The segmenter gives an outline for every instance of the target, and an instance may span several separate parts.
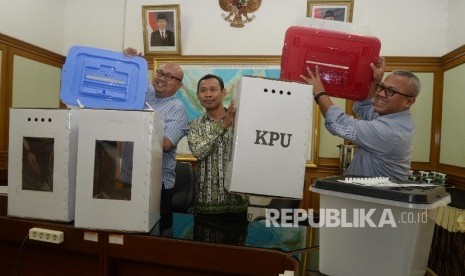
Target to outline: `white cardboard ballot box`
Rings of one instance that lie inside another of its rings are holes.
[[[83,109],[80,112],[77,177],[76,202],[75,227],[133,232],[149,232],[153,227],[160,217],[160,198],[162,178],[162,151],[163,129],[159,114],[155,111],[134,111]]]
[[[434,186],[421,188],[404,184],[397,187],[374,187],[359,185],[346,185],[340,182],[344,177],[337,176],[319,179],[310,187],[310,191],[318,193],[320,197],[320,220],[321,226],[319,232],[319,272],[329,275],[345,275],[349,276],[368,275],[378,275],[421,276],[425,275],[434,231],[434,220],[438,207],[447,205],[451,200],[450,196],[442,186]]]
[[[77,110],[55,109],[31,109],[11,108],[10,115],[8,181],[8,215],[11,216],[69,222],[74,219],[75,196],[76,167],[78,124],[78,114]]]
[[[239,82],[236,91],[236,115],[233,138],[232,155],[226,174],[226,187],[231,192],[301,199],[303,195],[307,146],[311,135],[313,112],[312,86],[301,83],[256,77],[243,76]]]

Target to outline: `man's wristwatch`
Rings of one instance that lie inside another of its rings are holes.
[[[328,95],[326,91],[322,91],[322,92],[317,93],[314,97],[315,102],[318,104],[319,104],[318,101],[320,97],[324,95]]]

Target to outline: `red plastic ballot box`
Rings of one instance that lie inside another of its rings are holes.
[[[379,55],[381,44],[378,38],[370,36],[359,35],[336,31],[296,26],[292,26],[286,31],[284,44],[282,54],[280,79],[285,80],[303,81],[299,75],[308,75],[306,68],[310,68],[314,72],[317,65],[319,68],[321,78],[329,95],[335,97],[353,100],[364,100],[367,96],[373,76],[372,70],[369,63],[376,63]]]

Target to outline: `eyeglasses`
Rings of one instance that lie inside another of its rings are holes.
[[[156,71],[156,75],[159,79],[160,78],[164,76],[167,81],[172,81],[170,80],[175,79],[179,81],[182,81],[182,79],[174,76],[169,73],[162,72],[164,71],[160,69],[159,69],[157,70]]]
[[[377,92],[380,92],[385,91],[386,95],[390,97],[391,97],[395,94],[399,94],[406,97],[411,98],[417,97],[416,96],[405,94],[397,91],[391,88],[387,87],[382,84],[376,84],[376,86],[375,88]]]

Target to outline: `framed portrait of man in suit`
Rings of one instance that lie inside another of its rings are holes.
[[[307,0],[307,17],[310,17],[319,19],[332,20],[346,22],[352,22],[353,4],[353,0]]]
[[[180,12],[179,5],[162,5],[158,6],[142,6],[143,25],[144,47],[144,53],[147,55],[154,54],[158,55],[163,54],[181,54],[181,42],[180,19]]]

